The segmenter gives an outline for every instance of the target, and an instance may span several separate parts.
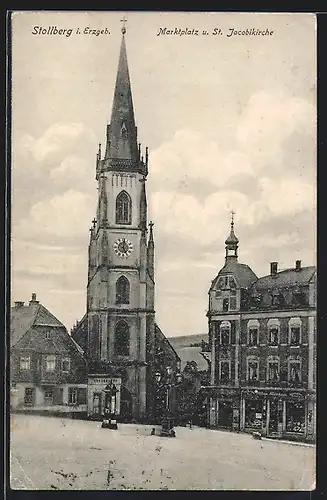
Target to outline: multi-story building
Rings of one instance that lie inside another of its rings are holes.
[[[75,412],[86,413],[86,362],[81,348],[68,333],[64,325],[45,307],[36,299],[34,292],[28,305],[17,301],[11,311],[10,346],[10,355],[11,409],[16,410],[45,410],[71,413]]]
[[[119,418],[141,421],[151,418],[154,411],[156,383],[155,376],[156,371],[155,296],[155,271],[153,223],[147,223],[147,206],[146,181],[148,174],[148,148],[142,155],[135,119],[125,40],[126,28],[122,28],[122,39],[110,122],[107,126],[107,137],[106,146],[103,155],[100,144],[96,160],[96,179],[98,183],[98,201],[96,217],[93,221],[90,233],[86,315],[73,331],[72,336],[86,348],[88,362],[88,413],[91,418],[100,415],[112,396],[110,391],[115,390],[115,412]]]
[[[316,405],[315,401],[316,387],[316,270],[315,266],[303,267],[298,259],[292,269],[278,270],[278,262],[271,262],[269,275],[258,278],[249,266],[238,262],[238,240],[235,234],[233,219],[230,234],[225,243],[226,247],[225,264],[212,282],[209,292],[209,308],[207,313],[209,326],[209,342],[211,350],[211,384],[205,391],[208,397],[208,418],[210,426],[245,431],[257,430],[267,436],[285,436],[303,439],[313,439],[315,435]]]

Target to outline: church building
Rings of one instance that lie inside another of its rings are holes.
[[[147,208],[146,180],[148,175],[148,147],[143,155],[138,141],[125,41],[126,28],[123,26],[118,67],[110,122],[107,126],[105,147],[102,154],[100,144],[96,159],[96,179],[98,183],[98,201],[96,214],[90,232],[87,295],[87,308],[85,316],[72,332],[73,339],[84,347],[88,361],[88,415],[95,418],[103,413],[104,408],[110,407],[120,420],[149,421],[154,412],[155,372],[155,316],[154,303],[155,295],[153,222],[147,223]]]

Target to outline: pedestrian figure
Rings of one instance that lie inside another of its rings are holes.
[[[189,426],[191,430],[192,428],[192,419],[189,420]]]
[[[155,435],[155,427],[153,427],[151,431],[151,435]]]

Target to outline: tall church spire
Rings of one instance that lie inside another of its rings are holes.
[[[121,159],[138,161],[137,133],[137,129],[135,123],[133,103],[130,79],[127,58],[125,38],[126,29],[123,25],[119,59],[113,103],[110,122],[107,129],[107,142],[105,158],[116,159]]]

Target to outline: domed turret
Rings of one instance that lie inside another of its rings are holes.
[[[231,227],[230,233],[228,237],[225,241],[226,255],[226,261],[230,259],[237,259],[237,255],[238,245],[239,241],[235,234],[234,229],[234,212],[232,212]]]

